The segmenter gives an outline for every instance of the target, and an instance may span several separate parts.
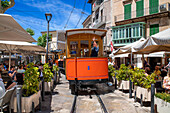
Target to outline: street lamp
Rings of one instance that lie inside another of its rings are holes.
[[[52,14],[50,13],[45,13],[46,18],[48,26],[47,27],[47,35],[46,40],[47,38],[47,43],[46,46],[47,44],[46,53],[46,63],[48,63],[48,48],[49,34],[49,23],[52,17]]]

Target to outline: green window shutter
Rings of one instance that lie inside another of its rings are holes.
[[[144,0],[139,0],[141,1],[137,1],[136,4],[136,17],[139,17],[144,15]]]
[[[150,36],[155,34],[159,32],[159,24],[153,24],[155,25],[150,25]]]
[[[128,5],[124,5],[124,19],[127,20],[125,19],[130,19],[131,17],[131,4],[126,4]]]
[[[149,0],[149,10],[150,14],[158,13],[159,11],[158,12],[159,8],[159,0]]]

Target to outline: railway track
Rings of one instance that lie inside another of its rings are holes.
[[[106,108],[100,96],[100,94],[99,96],[95,90],[94,92],[95,94],[99,103],[100,103],[102,113],[108,113]],[[72,108],[70,113],[76,113],[76,112],[77,103],[76,105],[77,101],[78,96],[76,94],[74,97],[73,105],[72,103]]]

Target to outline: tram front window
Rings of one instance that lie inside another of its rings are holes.
[[[81,57],[89,57],[89,41],[87,40],[82,40],[83,41],[80,41],[81,45],[80,54],[81,52]]]
[[[70,41],[70,51],[71,57],[76,57],[78,53],[78,42],[76,41]]]
[[[95,40],[91,42],[91,57],[98,57],[99,55],[99,46],[98,41],[95,41]]]

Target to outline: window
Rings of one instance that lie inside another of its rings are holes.
[[[159,32],[159,24],[153,24],[155,25],[150,25],[150,36],[155,34]]]
[[[136,2],[136,17],[139,17],[144,15],[144,0],[140,0]]]
[[[124,5],[124,19],[127,20],[125,19],[130,19],[131,17],[131,4],[128,4]]]
[[[149,10],[150,14],[158,13],[158,12],[159,6],[158,8],[159,4],[159,0],[149,0]]]
[[[122,44],[126,45],[127,43],[131,43],[136,41],[140,39],[141,37],[145,37],[145,23],[141,22],[137,23],[131,24],[126,25],[113,27],[113,29],[112,29],[114,34],[113,35],[113,40],[115,43],[114,47],[115,46],[122,46]]]

